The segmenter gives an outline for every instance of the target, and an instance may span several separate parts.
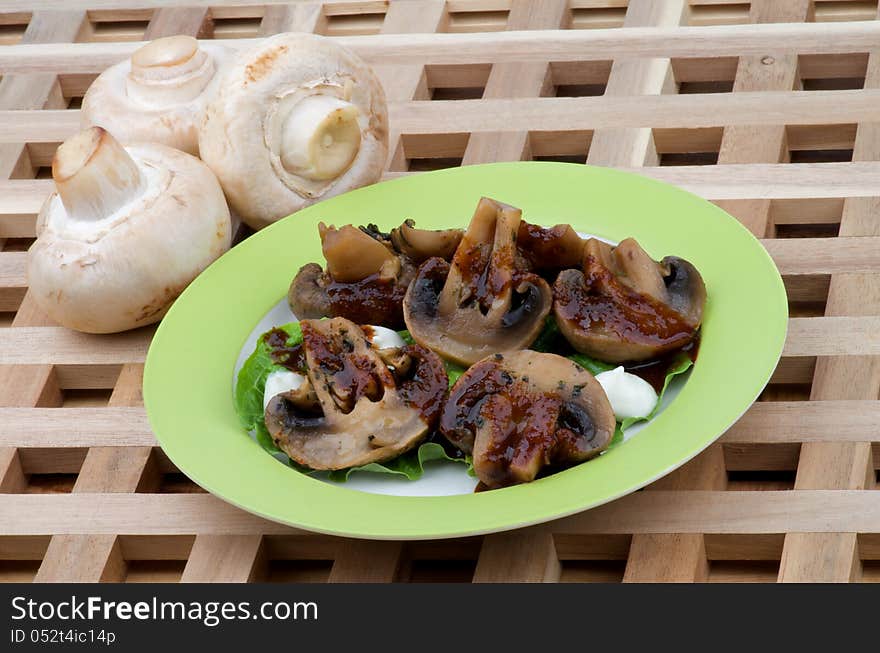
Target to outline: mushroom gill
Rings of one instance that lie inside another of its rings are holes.
[[[295,391],[277,395],[270,400],[265,411],[265,424],[275,443],[296,462],[315,470],[336,470],[389,460],[419,444],[436,424],[448,386],[447,375],[441,360],[432,352],[417,345],[408,345],[395,352],[383,351],[385,357],[393,357],[398,366],[393,369],[388,367],[379,352],[372,348],[362,328],[342,317],[328,320],[301,320],[307,382]]]
[[[450,264],[437,256],[424,262],[409,287],[403,303],[404,317],[408,329],[417,342],[460,364],[469,365],[491,353],[512,351],[529,346],[537,336],[551,307],[552,297],[548,284],[538,276],[525,270],[517,263],[516,238],[521,219],[521,210],[486,198],[482,198],[467,229],[460,242]]]

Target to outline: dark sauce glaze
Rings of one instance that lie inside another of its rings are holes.
[[[314,376],[322,377],[338,408],[344,413],[351,412],[359,399],[365,397],[374,402],[382,398],[387,386],[391,384],[390,373],[379,370],[373,360],[362,354],[355,354],[352,338],[361,337],[360,334],[343,331],[328,337],[305,321],[302,323],[303,343],[307,353],[307,363],[312,370],[320,371],[320,375],[312,375],[314,382],[321,382]]]
[[[288,347],[287,342],[290,337],[284,330],[278,328],[274,328],[265,335],[264,341],[270,347],[270,356],[273,362],[286,368],[291,371],[301,373],[305,373],[306,369],[306,362],[305,353],[301,344],[296,344]]]
[[[417,409],[426,423],[433,427],[438,421],[448,390],[448,377],[444,364],[437,354],[426,348],[416,344],[403,347],[400,351],[401,355],[410,357],[411,362],[409,368],[403,373],[395,373],[395,379],[400,396],[408,406]]]
[[[572,247],[572,243],[566,241],[565,235],[569,230],[568,225],[557,225],[553,227],[545,227],[521,221],[517,236],[517,245],[521,253],[530,264],[537,270],[558,270],[566,268],[580,267],[582,261],[583,243],[578,247]]]
[[[587,256],[582,281],[563,283],[561,275],[554,286],[555,302],[557,317],[573,325],[582,332],[607,335],[625,342],[646,345],[663,352],[681,348],[690,343],[696,332],[692,324],[683,316],[667,305],[648,296],[635,292],[617,280],[613,273],[599,263],[591,256]]]
[[[325,290],[330,301],[331,317],[343,317],[357,324],[377,324],[396,329],[405,328],[403,317],[402,303],[406,292],[406,286],[399,283],[394,279],[380,279],[377,273],[359,281],[347,283],[331,281]]]
[[[538,390],[528,382],[527,377],[514,375],[503,368],[499,360],[494,358],[479,362],[455,385],[441,415],[440,430],[452,444],[467,453],[473,453],[477,431],[482,430],[482,451],[477,452],[479,474],[495,488],[530,480],[544,467],[551,465],[561,468],[590,457],[596,429],[592,420],[584,409],[557,393]]]
[[[650,383],[656,392],[660,393],[665,383],[666,377],[672,368],[676,366],[682,356],[687,356],[692,362],[696,362],[700,343],[700,333],[698,332],[692,341],[683,347],[658,358],[650,360],[624,364],[626,371],[640,377]]]

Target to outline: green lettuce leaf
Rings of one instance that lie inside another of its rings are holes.
[[[464,458],[456,458],[449,456],[442,445],[436,442],[425,442],[418,447],[403,454],[392,460],[381,463],[372,463],[362,466],[329,472],[328,479],[338,482],[347,481],[352,472],[358,471],[389,474],[403,476],[410,480],[417,480],[423,475],[425,463],[435,460],[447,460],[455,462],[465,462]]]
[[[669,369],[665,378],[663,386],[659,395],[657,403],[654,408],[648,416],[643,418],[633,417],[624,419],[621,424],[622,430],[625,430],[637,422],[649,420],[653,418],[661,407],[664,396],[669,385],[673,378],[685,372],[691,368],[693,364],[693,360],[688,355],[682,354]]]

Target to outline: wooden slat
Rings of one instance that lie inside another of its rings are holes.
[[[267,6],[260,24],[260,33],[265,36],[288,31],[298,31],[316,33],[321,33],[325,19],[323,9],[323,2],[299,2],[293,3],[271,5]]]
[[[858,553],[857,532],[817,534],[790,534],[786,536],[779,578],[783,582],[848,582],[860,579],[862,568]],[[795,487],[806,489],[871,489],[876,485],[871,442],[867,439],[862,442],[839,442],[805,443],[801,450]],[[836,357],[820,356],[817,361],[811,392],[811,400],[874,400],[880,396],[880,356]],[[876,266],[868,274],[836,274],[832,276],[825,315],[880,315],[880,267]],[[878,198],[850,198],[844,202],[840,232],[848,236],[869,237],[879,233],[877,215]],[[853,159],[880,160],[880,123],[861,123],[858,129],[853,155]],[[875,51],[869,56],[865,87],[876,87],[880,82],[880,53]]]
[[[118,581],[124,578],[126,567],[116,534],[63,534],[52,538],[35,579],[39,582],[96,582]],[[152,489],[157,482],[156,471],[152,464],[152,447],[125,448],[114,446],[89,448],[72,491],[78,494],[105,493],[127,493]],[[111,406],[142,406],[141,382],[143,370],[142,365],[124,366],[110,399]]]
[[[725,128],[718,157],[718,164],[769,162],[788,161],[785,139],[785,125],[778,122],[771,125],[745,124],[735,125],[731,123]],[[740,58],[734,85],[734,96],[746,92],[789,91],[799,82],[797,76],[797,55],[773,49],[761,54]],[[808,18],[813,3],[809,0],[757,0],[751,4],[750,19],[755,23],[802,22]],[[770,234],[770,203],[766,200],[745,200],[733,202],[724,202],[721,206],[736,217],[757,236],[762,237]]]
[[[498,63],[493,66],[484,90],[482,103],[489,99],[537,97],[550,94],[553,90],[550,77],[550,70],[547,62],[533,63]],[[525,126],[520,130],[496,118],[500,115],[511,115],[507,113],[496,114],[491,129],[484,133],[472,133],[463,157],[463,165],[496,161],[515,161],[528,157],[528,132]],[[510,7],[507,30],[528,30],[564,28],[570,18],[566,0],[543,0],[539,2],[530,2],[523,0],[515,0]],[[497,131],[500,125],[504,131]]]
[[[327,582],[335,583],[358,582],[395,582],[401,565],[403,548],[401,542],[372,541],[354,541],[348,540],[341,543],[336,552],[336,556]]]
[[[489,536],[484,539],[473,580],[479,583],[515,582],[558,582],[561,572],[561,567],[552,534],[541,528],[536,528]]]
[[[728,491],[665,491],[639,492],[592,510],[557,521],[545,527],[552,532],[565,534],[697,533],[779,533],[781,515],[787,532],[839,532],[851,529],[860,532],[880,532],[880,506],[873,491],[830,490],[766,491]],[[0,503],[0,535],[82,534],[86,532],[108,534],[123,532],[131,535],[254,534],[294,534],[303,532],[242,511],[209,494],[72,494],[63,495],[23,494],[7,495]]]
[[[65,109],[67,104],[60,91],[57,75],[53,73],[38,73],[32,74],[5,75],[0,82],[0,109]],[[75,40],[80,32],[87,16],[81,9],[71,11],[56,11],[34,12],[22,39],[22,43],[39,44],[56,43]],[[24,141],[20,140],[0,145],[0,179],[34,176],[33,166],[27,159],[26,152],[23,145]]]
[[[712,57],[762,55],[770,49],[807,54],[830,54],[871,51],[880,36],[880,26],[870,22],[842,22],[834,24],[784,24],[687,27],[578,30],[534,30],[467,34],[461,33],[337,37],[339,42],[357,52],[372,64],[403,65],[417,60],[427,65],[501,62],[610,60],[617,57]],[[95,43],[57,46],[50,51],[31,45],[9,45],[0,50],[0,72],[43,72],[62,69],[68,74],[95,73],[126,58],[143,43],[139,42]],[[234,48],[251,47],[254,39],[217,40]]]
[[[173,6],[156,10],[151,18],[143,37],[145,41],[176,34],[183,34],[195,36],[199,38],[210,38],[213,33],[213,27],[207,7],[181,7]]]
[[[497,132],[501,125],[505,133],[528,131],[543,125],[554,130],[581,131],[602,125],[612,129],[633,127],[696,128],[723,125],[770,125],[780,133],[779,124],[806,125],[829,122],[848,123],[870,120],[873,116],[872,110],[880,100],[880,89],[869,90],[749,92],[733,93],[707,93],[694,96],[682,95],[627,96],[518,98],[492,98],[477,100],[448,100],[394,103],[389,107],[390,119],[402,133],[439,134]],[[56,142],[66,139],[79,128],[79,111],[45,111],[0,111],[0,142],[24,139],[28,142]],[[500,125],[498,115],[506,116]]]
[[[651,130],[646,128],[612,128],[595,130],[586,163],[613,166],[632,166],[655,165],[659,162]],[[621,58],[614,61],[604,96],[658,95],[676,91],[669,58],[637,59]],[[682,0],[660,3],[641,0],[634,0],[628,4],[624,27],[629,28],[649,26],[656,27],[677,26],[686,19],[687,4]],[[645,100],[640,98],[639,104]]]
[[[252,581],[258,569],[262,545],[262,535],[200,535],[196,538],[180,581],[189,583],[202,582],[218,582],[243,583]]]

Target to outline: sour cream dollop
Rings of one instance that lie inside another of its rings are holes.
[[[595,377],[605,391],[615,415],[618,420],[629,418],[643,418],[650,415],[658,401],[658,395],[647,381],[633,374],[627,373],[622,365],[614,369],[600,373]]]
[[[268,405],[269,401],[275,396],[289,391],[299,389],[306,381],[306,377],[298,373],[286,370],[276,370],[269,374],[266,379],[263,402],[264,410]]]
[[[406,343],[404,341],[397,332],[391,329],[379,326],[367,325],[363,329],[367,338],[376,349],[384,349],[404,347]]]

